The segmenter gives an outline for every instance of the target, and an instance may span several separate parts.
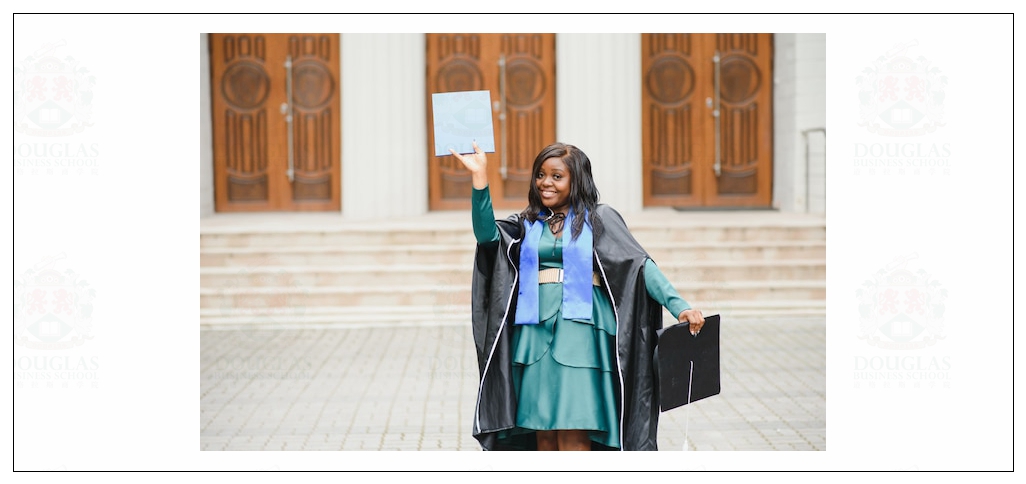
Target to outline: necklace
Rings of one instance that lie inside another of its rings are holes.
[[[543,220],[548,223],[551,232],[554,235],[560,232],[563,228],[566,217],[565,214],[559,213],[552,213]]]
[[[558,213],[552,213],[543,220],[548,224],[551,232],[554,236],[562,230],[565,222],[566,214]],[[552,255],[555,255],[558,240],[558,236],[553,242]]]

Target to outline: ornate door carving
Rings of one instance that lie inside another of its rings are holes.
[[[267,211],[340,210],[340,114],[338,81],[339,67],[338,34],[210,34],[211,59],[215,193],[216,211]]]
[[[642,34],[644,202],[646,206],[674,206],[683,207],[722,206],[767,207],[771,201],[772,173],[772,34]]]
[[[540,149],[555,139],[554,34],[427,34],[427,98],[430,103],[431,93],[476,90],[490,90],[493,103],[493,125],[497,151],[489,156],[490,191],[496,208],[520,210],[527,205],[526,197],[531,177],[530,170],[534,157]],[[451,156],[435,157],[430,105],[426,127],[428,131],[429,197],[431,210],[468,209],[471,189],[470,174]]]

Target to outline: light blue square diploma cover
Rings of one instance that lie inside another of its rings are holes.
[[[495,148],[491,110],[490,91],[483,91],[464,91],[432,94],[432,107],[434,131],[434,146],[435,156],[450,155],[450,148],[461,154],[473,153],[472,143],[476,141],[482,152],[495,153]]]

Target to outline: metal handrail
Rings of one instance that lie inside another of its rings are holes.
[[[824,144],[823,151],[825,160],[826,144],[825,140],[826,132],[825,127],[818,127],[816,128],[810,128],[801,131],[805,145],[805,176],[806,180],[805,205],[805,212],[808,213],[810,208],[810,178],[809,174],[810,170],[810,166],[809,133],[816,132],[822,132],[824,136]]]

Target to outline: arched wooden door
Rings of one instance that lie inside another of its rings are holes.
[[[518,210],[527,206],[527,193],[532,176],[530,172],[534,157],[543,147],[555,140],[555,34],[427,34],[427,99],[430,103],[431,93],[483,90],[491,91],[496,152],[489,155],[490,190],[495,208]],[[432,210],[469,209],[471,186],[470,173],[453,156],[435,157],[433,149],[434,144],[430,104],[426,127],[429,137],[425,152],[429,168],[429,205]]]
[[[210,34],[212,116],[214,157],[215,207],[216,211],[293,211],[340,210],[340,141],[339,34]]]
[[[772,175],[772,34],[642,34],[643,166],[644,206],[709,207],[769,207],[771,203]]]

